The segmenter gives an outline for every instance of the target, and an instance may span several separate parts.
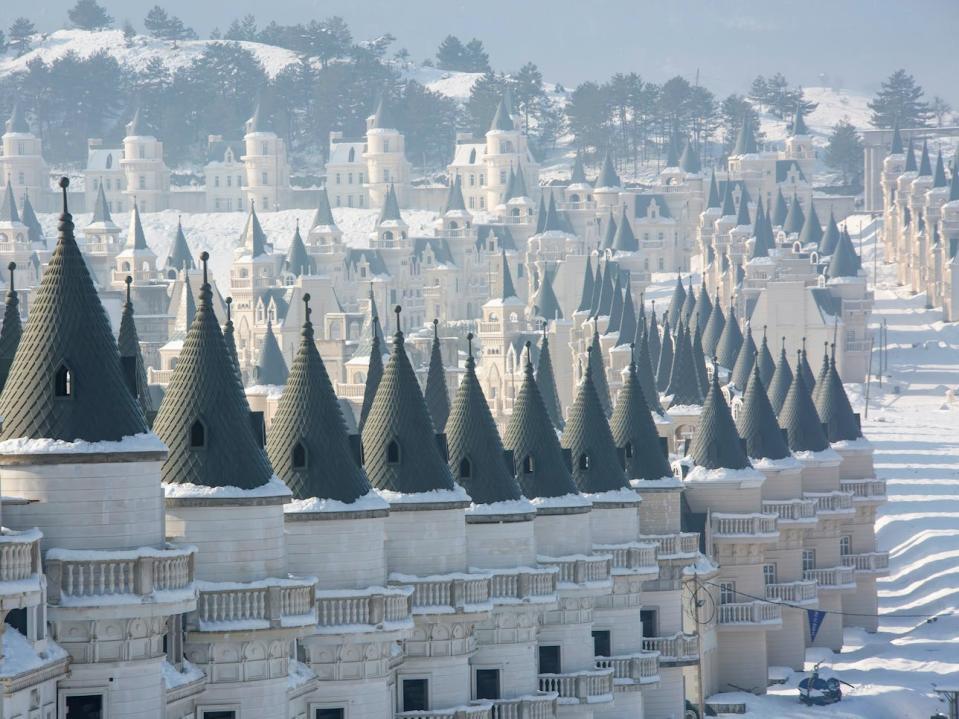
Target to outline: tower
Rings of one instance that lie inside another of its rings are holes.
[[[144,212],[154,212],[167,209],[169,202],[170,179],[168,170],[163,159],[163,145],[152,133],[138,108],[129,123],[125,125],[126,135],[123,140],[123,155],[119,162],[125,176],[123,195],[130,206],[135,199]]]
[[[42,156],[42,140],[32,133],[21,105],[17,103],[5,125],[5,130],[0,141],[3,150],[0,156],[0,185],[8,185],[14,187],[17,197],[29,192],[44,210],[50,194],[48,170]]]
[[[374,113],[367,118],[366,150],[362,155],[367,164],[368,176],[367,188],[371,207],[382,207],[392,186],[397,196],[397,201],[400,207],[406,207],[409,201],[408,195],[410,184],[410,164],[405,155],[405,142],[403,134],[397,129],[387,98],[381,95]]]
[[[253,115],[245,124],[243,165],[245,169],[245,191],[248,205],[259,204],[262,211],[270,211],[289,207],[290,179],[290,171],[285,141],[276,134],[271,121],[261,103],[258,103]]]

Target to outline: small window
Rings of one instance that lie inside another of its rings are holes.
[[[814,570],[816,567],[816,553],[814,549],[804,549],[802,553],[802,568],[804,572]]]
[[[71,719],[101,719],[103,715],[104,696],[100,694],[90,694],[88,695],[78,695],[66,696],[64,699],[66,711],[66,715]],[[229,717],[218,717],[213,713],[206,712],[203,716],[206,719],[232,719],[232,712]]]
[[[650,638],[658,636],[658,610],[654,609],[644,609],[640,611],[640,619],[642,626],[643,638]]]
[[[61,365],[56,372],[55,377],[55,397],[62,398],[69,398],[74,396],[74,379],[71,371],[68,367]]]
[[[497,700],[501,698],[500,689],[500,671],[497,669],[477,669],[475,673],[475,699]]]
[[[314,713],[314,719],[345,719],[345,710],[342,708],[317,708]]]
[[[548,646],[539,646],[538,651],[538,674],[562,674],[560,645],[550,645]]]
[[[352,163],[353,162],[355,161],[355,148],[350,148],[349,152],[348,153],[348,162]]]
[[[763,572],[764,584],[768,585],[777,583],[777,575],[778,577],[777,564],[763,564]]]
[[[737,595],[735,582],[728,581],[720,583],[720,604],[729,604],[736,603],[737,599]]]
[[[844,535],[840,537],[840,556],[848,556],[852,554],[852,535]]]
[[[523,461],[523,474],[532,474],[534,471],[534,460],[532,455],[527,455]]]
[[[608,657],[612,656],[611,649],[611,638],[609,630],[597,630],[592,632],[594,648],[594,657]]]
[[[190,447],[194,449],[201,448],[205,448],[206,444],[205,437],[205,426],[201,420],[197,419],[192,425],[190,429]]]
[[[626,458],[633,458],[633,447],[631,442],[627,442],[624,448],[624,451]]]
[[[303,470],[307,468],[307,449],[301,442],[297,442],[292,449],[292,466],[294,470]]]
[[[388,444],[386,449],[387,459],[387,463],[394,465],[400,463],[400,448],[398,442],[395,440],[391,440]]]
[[[463,479],[467,479],[472,476],[471,467],[471,461],[467,458],[464,457],[459,464],[459,478]]]
[[[237,719],[237,714],[235,710],[203,710],[201,713],[201,719]]]
[[[590,456],[586,453],[579,455],[578,464],[580,470],[588,470],[590,467]]]
[[[429,704],[428,679],[402,679],[402,711],[406,712],[413,711],[429,711]]]

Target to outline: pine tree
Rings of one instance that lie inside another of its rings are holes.
[[[406,83],[402,95],[395,103],[397,126],[405,135],[405,146],[408,157],[417,165],[427,168],[443,168],[451,159],[451,149],[454,145],[457,111],[457,104],[453,99],[432,91],[415,81],[411,80]]]
[[[300,51],[319,57],[323,68],[327,68],[331,60],[345,57],[353,46],[353,39],[350,29],[341,16],[331,16],[319,22],[311,21],[306,28],[305,39],[306,45]]]
[[[760,110],[766,103],[769,97],[769,87],[766,79],[761,74],[752,81],[749,92],[748,97]]]
[[[464,62],[464,71],[471,72],[486,72],[490,71],[489,56],[482,42],[476,38],[472,38],[465,46],[463,54]]]
[[[719,126],[722,128],[724,153],[729,153],[735,144],[739,132],[742,126],[744,116],[748,116],[750,120],[750,128],[754,134],[757,145],[761,145],[765,135],[760,131],[758,115],[750,103],[741,95],[731,94],[722,101],[720,108],[721,121]]]
[[[150,35],[158,39],[171,40],[196,39],[198,35],[190,28],[186,27],[178,17],[170,15],[158,5],[154,5],[148,12],[144,21],[144,27]]]
[[[871,123],[878,128],[905,127],[925,127],[931,115],[928,104],[923,101],[924,89],[903,69],[898,69],[883,83],[880,90],[872,102],[867,105],[872,112]]]
[[[465,57],[466,49],[463,44],[456,36],[448,35],[440,44],[436,53],[437,66],[442,69],[456,71],[461,71],[465,64]]]
[[[100,30],[110,26],[114,19],[108,14],[105,8],[97,3],[96,0],[78,0],[73,8],[68,11],[68,16],[70,21],[75,27],[85,30]]]
[[[579,148],[593,148],[596,154],[608,148],[610,137],[610,124],[608,87],[600,86],[594,82],[585,82],[576,87],[572,93],[566,106],[566,112],[569,128],[575,135]]]
[[[469,98],[465,104],[464,109],[467,123],[474,135],[483,136],[488,129],[507,84],[503,77],[492,72],[487,72],[474,83],[471,89]]]
[[[540,101],[545,97],[542,74],[534,63],[528,62],[512,77],[511,88],[519,110],[522,114],[524,119],[524,130],[529,132],[531,114],[536,116]]]
[[[224,39],[234,41],[255,41],[258,39],[257,32],[257,27],[255,17],[251,14],[247,14],[242,18],[233,20],[224,36]]]
[[[122,30],[124,38],[124,42],[127,47],[131,47],[136,34],[135,28],[129,20],[125,20],[122,27]]]
[[[30,38],[37,32],[31,20],[21,16],[15,19],[8,31],[9,37],[9,45],[18,58],[30,50]]]
[[[7,43],[5,35],[0,28],[0,54],[4,53],[7,48]]]
[[[856,183],[862,171],[864,159],[864,152],[863,145],[856,128],[845,118],[835,125],[829,139],[825,154],[825,161],[828,166],[838,170],[842,173],[843,184],[847,186],[850,176]]]
[[[952,111],[951,105],[944,99],[937,95],[932,98],[930,109],[931,115],[936,119],[936,127],[943,127],[947,117]]]

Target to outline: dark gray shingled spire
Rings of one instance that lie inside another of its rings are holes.
[[[245,122],[245,133],[270,132],[274,131],[269,114],[261,109],[262,102],[258,99],[253,115]]]
[[[624,291],[624,297],[622,314],[615,346],[621,346],[631,344],[636,341],[636,334],[637,324],[631,290],[628,281]]]
[[[934,174],[933,188],[945,187],[947,184],[942,153],[941,148],[938,153]]]
[[[692,445],[690,455],[696,465],[708,470],[719,469],[744,469],[751,465],[740,440],[727,403],[718,382],[718,372],[714,362],[714,369],[709,392],[704,402],[699,427]]]
[[[23,333],[0,400],[0,415],[3,419],[0,440],[17,438],[100,441],[113,441],[148,431],[145,416],[127,388],[119,354],[107,317],[74,236],[74,225],[67,207],[66,191],[69,181],[65,177],[60,180],[64,204],[58,225],[58,240],[46,270],[31,302],[30,319]]]
[[[592,270],[590,257],[587,256],[585,264],[583,284],[581,299],[576,311],[579,312],[589,312],[591,308],[592,298],[594,286],[594,276]]]
[[[805,215],[800,201],[797,194],[794,192],[783,226],[783,231],[787,234],[800,233],[805,222]]]
[[[797,370],[779,414],[780,425],[785,431],[790,449],[794,452],[809,451],[817,452],[829,448],[829,443],[812,400],[802,372]],[[801,361],[801,352],[797,352],[797,362]]]
[[[256,365],[253,371],[253,378],[256,384],[281,386],[286,383],[288,376],[288,371],[285,360],[272,329],[272,323],[268,321],[267,326]]]
[[[3,390],[22,336],[22,327],[19,309],[19,297],[14,285],[14,272],[16,268],[16,262],[9,262],[8,267],[10,275],[5,300],[3,322],[0,332],[0,393]]]
[[[316,347],[309,303],[310,293],[304,293],[303,298],[306,307],[301,339],[284,392],[281,397],[267,437],[266,451],[277,475],[289,488],[297,499],[319,498],[351,503],[370,492],[370,485],[363,470],[354,459],[344,419],[328,373]]]
[[[742,123],[732,155],[738,155],[753,154],[758,152],[755,136],[749,114],[747,111],[743,116]]]
[[[910,138],[908,147],[906,153],[906,160],[904,169],[904,173],[915,172],[917,171],[917,165],[915,156],[914,143],[913,139]]]
[[[750,217],[748,205],[748,199],[744,192],[740,201],[737,213],[736,226],[751,226],[752,222]]]
[[[667,168],[679,166],[679,158],[680,154],[678,133],[674,130],[670,135],[667,151],[665,166]]]
[[[840,232],[831,208],[830,213],[826,228],[819,245],[819,252],[821,256],[829,256],[833,254],[838,243]]]
[[[524,172],[522,166],[518,166],[516,170],[512,198],[528,198],[529,196]]]
[[[469,349],[464,376],[458,387],[446,426],[450,470],[472,499],[475,504],[489,504],[520,499],[522,492],[513,474],[513,468],[508,465],[505,451],[487,402],[475,372],[475,362],[472,351],[472,332],[467,337]]]
[[[130,121],[125,126],[126,136],[137,136],[146,135],[150,132],[145,126],[145,124],[141,116],[141,111],[139,107],[137,107]]]
[[[639,344],[636,350],[636,370],[639,382],[649,411],[659,414],[664,413],[660,400],[648,344],[648,329],[644,326],[640,329],[641,335]]]
[[[569,184],[587,184],[587,180],[582,159],[581,153],[577,150],[575,157]]]
[[[29,125],[26,119],[26,115],[20,103],[17,100],[14,104],[11,114],[5,124],[5,133],[15,133],[26,134],[30,133]]]
[[[546,210],[543,232],[567,232],[568,230],[563,216],[557,208],[554,194],[550,192]]]
[[[948,201],[953,202],[959,200],[959,158],[953,163],[952,175],[950,185],[950,191]]]
[[[161,471],[161,480],[167,484],[191,484],[209,487],[234,486],[243,489],[252,489],[268,483],[273,474],[270,463],[254,432],[242,386],[230,360],[212,305],[212,292],[207,275],[208,252],[201,253],[204,276],[197,313],[188,331],[171,380],[154,423],[154,430],[170,451]]]
[[[688,279],[688,286],[682,308],[680,314],[682,321],[689,328],[690,321],[695,312],[695,307],[696,299],[694,290],[692,284],[692,278],[691,275]]]
[[[619,326],[622,320],[623,302],[623,290],[622,281],[623,273],[619,272],[616,276],[613,290],[613,294],[608,324],[604,334],[610,334],[619,332]]]
[[[636,362],[631,360],[623,387],[620,391],[614,412],[610,422],[610,427],[615,445],[625,455],[626,476],[631,479],[653,480],[671,476],[672,473],[655,426],[639,375]]]
[[[758,205],[756,216],[756,221],[754,227],[754,242],[750,258],[752,259],[769,256],[769,250],[775,246],[775,238],[773,234],[771,222],[763,207],[762,199],[760,198]]]
[[[725,188],[721,210],[721,217],[731,216],[735,217],[737,215],[737,211],[732,191],[733,182],[727,179],[725,186]]]
[[[127,238],[126,247],[136,250],[145,250],[149,249],[146,240],[137,204],[135,200],[133,204],[131,223],[131,233],[132,237]]]
[[[788,361],[785,349],[785,338],[784,338],[779,360],[774,371],[772,378],[766,387],[773,410],[778,416],[782,408],[789,390],[793,382],[793,373]]]
[[[734,366],[743,342],[743,336],[736,317],[734,305],[730,304],[728,315],[722,334],[715,350],[720,366],[731,370]]]
[[[601,246],[601,249],[613,249],[618,229],[618,225],[613,215],[612,210],[610,210],[603,239]]]
[[[552,286],[552,282],[550,278],[549,272],[544,269],[543,274],[536,292],[532,300],[532,315],[548,320],[560,319],[564,316]]]
[[[515,128],[504,96],[500,100],[490,125],[489,131],[513,131]]]
[[[458,174],[450,186],[445,205],[443,210],[443,214],[455,211],[465,211],[466,209],[462,191],[461,177]],[[506,199],[510,199],[508,196]]]
[[[455,488],[453,479],[436,439],[435,432],[424,398],[405,350],[403,333],[399,328],[400,306],[396,306],[397,329],[393,339],[393,351],[387,364],[362,431],[362,442],[365,465],[370,482],[378,489],[410,494]]]
[[[656,373],[657,383],[657,388],[659,392],[665,392],[669,384],[670,377],[674,354],[674,345],[668,318],[664,316],[661,344]]]
[[[678,327],[681,316],[682,308],[686,298],[686,292],[681,279],[681,275],[677,273],[676,283],[671,298],[668,313],[668,318],[671,326]]]
[[[315,270],[315,261],[308,253],[300,233],[299,222],[297,219],[295,231],[288,250],[287,256],[284,262],[285,269],[297,277],[313,274]]]
[[[747,322],[745,335],[743,339],[731,373],[731,384],[741,391],[745,390],[757,353],[757,349],[752,335],[751,326]]]
[[[710,182],[706,207],[708,209],[721,207],[721,201],[715,175],[715,169],[711,173]]]
[[[105,223],[112,223],[112,218],[105,195],[103,182],[99,183],[97,195],[94,206],[94,211],[91,224],[100,222]]]
[[[543,336],[537,361],[536,378],[539,389],[548,413],[553,424],[556,429],[562,431],[565,425],[560,401],[558,395],[549,349],[547,329],[549,323],[543,322]]]
[[[768,345],[766,326],[763,326],[763,336],[756,360],[759,369],[760,377],[764,387],[769,387],[775,371],[775,363],[771,355]]]
[[[648,337],[649,347],[649,355],[653,370],[655,374],[658,367],[662,346],[662,341],[655,306],[655,300],[652,300],[649,324],[649,333]],[[641,316],[644,316],[645,312],[641,303]]]
[[[680,169],[689,174],[697,174],[701,172],[702,166],[699,152],[691,141],[687,141],[679,162]]]
[[[543,192],[542,194],[541,192],[537,206],[536,219],[536,229],[534,234],[539,234],[543,232],[545,228],[546,218],[546,200]]]
[[[928,149],[928,141],[924,139],[923,143],[918,171],[918,176],[932,176],[932,169]]]
[[[692,351],[692,357],[696,372],[702,396],[705,397],[709,389],[709,381],[705,363],[706,359],[704,354],[699,327],[698,326],[693,330]]]
[[[377,225],[387,221],[401,221],[401,216],[394,184],[391,183],[384,201],[384,203],[377,221]]]
[[[829,343],[827,342],[824,347],[824,354],[818,375],[817,374],[812,396],[813,400],[816,405],[818,411],[818,400],[820,392],[825,386],[825,383],[829,373],[830,362],[829,359]]]
[[[599,304],[596,315],[601,316],[609,316],[612,304],[613,290],[613,278],[618,275],[619,271],[618,264],[608,260],[604,264],[604,270],[602,282],[600,289]]]
[[[858,256],[852,245],[851,239],[847,232],[841,232],[840,237],[834,252],[832,254],[829,265],[826,272],[829,279],[840,277],[857,277],[860,264]]]
[[[175,271],[184,270],[191,270],[196,268],[195,262],[185,237],[179,217],[178,218],[178,223],[172,248],[166,260],[166,267]]]
[[[596,272],[593,287],[593,294],[591,301],[589,312],[590,316],[596,316],[599,308],[601,295],[604,283],[603,274],[603,263],[599,257],[597,259]]]
[[[825,426],[829,442],[850,441],[857,439],[862,436],[858,418],[853,411],[838,373],[836,369],[834,345],[833,351],[825,377],[821,384],[823,386],[817,388],[816,409],[820,420]]]
[[[380,93],[370,126],[370,129],[395,129],[396,124],[391,111],[392,107],[388,102],[387,93]]]
[[[601,171],[594,184],[594,188],[606,188],[604,187],[614,188],[621,187],[621,181],[613,165],[610,153],[607,151],[604,157],[603,165]]]
[[[240,245],[246,249],[250,256],[255,258],[272,250],[272,248],[268,242],[257,217],[254,204],[251,202],[250,211],[240,241]]]
[[[524,367],[524,375],[503,440],[504,447],[512,452],[518,480],[525,496],[532,499],[564,496],[578,492],[563,456],[563,452],[534,377],[527,344],[526,361]]]
[[[592,381],[601,403],[606,417],[611,415],[612,407],[599,336],[594,320],[594,331],[590,348],[588,352],[587,370],[592,373]]]
[[[569,412],[568,421],[561,440],[562,447],[570,452],[572,460],[574,482],[583,493],[598,493],[625,488],[629,485],[619,459],[617,450],[610,429],[605,409],[602,405],[592,378],[592,362],[587,362],[585,377],[579,385],[576,396]],[[590,348],[590,355],[598,350]]]
[[[774,209],[771,215],[771,221],[772,225],[782,227],[786,220],[788,213],[788,207],[784,196],[782,192],[782,188],[778,186],[776,200]]]
[[[890,154],[903,154],[903,144],[900,129],[897,123],[894,129],[894,133],[890,150]]]
[[[799,236],[799,241],[803,247],[809,247],[813,246],[818,248],[823,236],[823,230],[815,208],[815,203],[811,202],[809,212],[805,219],[802,229]]]
[[[440,433],[444,430],[450,411],[449,397],[446,383],[445,370],[443,364],[441,346],[438,335],[438,319],[433,319],[433,338],[424,396],[435,429]]]
[[[317,207],[313,217],[310,229],[320,226],[328,226],[335,227],[336,223],[333,217],[332,209],[325,184],[319,190]]]
[[[613,249],[622,252],[633,252],[638,251],[639,247],[638,241],[632,229],[624,205],[621,216],[617,224],[616,231],[612,245]]]
[[[369,335],[371,344],[369,354],[369,360],[363,400],[358,427],[361,434],[364,427],[371,408],[384,371],[383,360],[383,352],[380,337],[381,332],[378,317],[374,314],[371,319]]]
[[[712,311],[713,305],[706,288],[705,280],[702,281],[696,300],[694,311],[690,318],[690,327],[694,332],[698,330],[701,335],[708,323]]]
[[[688,330],[684,325],[680,324],[675,340],[674,352],[669,384],[664,394],[672,396],[671,405],[679,406],[692,405],[701,405],[703,401],[703,396],[700,389],[700,381],[693,360],[691,339],[688,334]]]
[[[790,136],[808,135],[810,134],[805,122],[801,103],[797,103],[790,129]]]
[[[717,290],[715,301],[708,320],[702,333],[702,342],[705,356],[709,357],[716,354],[717,348],[724,331],[726,323],[726,319],[720,304],[719,294]]]
[[[224,340],[230,357],[238,377],[242,377],[239,365],[238,353],[235,342],[234,329],[234,325],[232,319],[232,297],[227,297],[225,301],[226,305],[227,319],[223,332]]]
[[[2,203],[0,203],[0,221],[20,223],[20,218],[13,194],[12,183],[8,181]]]
[[[500,299],[505,300],[511,297],[517,297],[511,274],[511,272],[505,250],[501,250],[501,281],[500,286],[501,288]]]
[[[21,217],[22,222],[27,226],[29,239],[32,244],[37,244],[46,247],[47,245],[43,230],[27,194],[25,193],[22,200]]]
[[[122,312],[117,341],[120,357],[124,361],[133,363],[134,367],[136,388],[133,393],[144,414],[149,419],[153,416],[154,409],[148,385],[146,371],[141,352],[134,316],[134,311],[131,294],[132,277],[128,276],[124,279],[126,283],[126,299]],[[0,343],[2,343],[2,333],[0,333]]]
[[[800,361],[798,365],[798,369],[802,374],[807,389],[811,396],[815,391],[815,376],[808,361],[808,357],[806,347],[806,338],[802,337],[802,347],[800,353]]]
[[[789,449],[772,408],[760,376],[758,363],[754,363],[750,372],[737,422],[738,434],[745,440],[747,456],[753,459],[762,459],[779,460],[790,455]]]

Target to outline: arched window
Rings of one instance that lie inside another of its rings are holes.
[[[307,449],[301,442],[297,442],[292,449],[292,468],[295,470],[303,470],[307,468]]]
[[[55,374],[55,397],[62,398],[70,398],[74,396],[75,387],[72,372],[67,366],[61,365],[57,370]]]
[[[400,463],[400,448],[398,442],[395,440],[391,440],[388,444],[386,450],[386,459],[388,464],[395,465]]]
[[[471,463],[468,458],[464,457],[459,464],[459,471],[458,476],[462,479],[467,479],[472,476],[471,471]]]
[[[206,437],[205,426],[201,420],[197,419],[191,426],[190,431],[190,445],[191,449],[198,449],[206,447]]]
[[[625,458],[633,458],[633,447],[631,442],[627,442],[624,448]]]
[[[522,468],[524,474],[532,474],[534,471],[534,460],[532,455],[528,455],[523,459]]]
[[[588,470],[590,467],[590,459],[588,453],[584,453],[579,456],[578,461],[578,465],[580,470]]]
[[[355,148],[350,148],[348,155],[348,162],[350,162],[351,163],[355,161]]]
[[[474,164],[476,160],[476,152],[475,148],[472,148],[469,157],[469,162],[470,164]]]

